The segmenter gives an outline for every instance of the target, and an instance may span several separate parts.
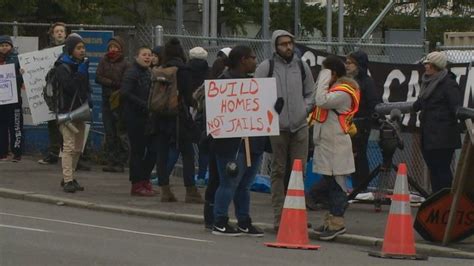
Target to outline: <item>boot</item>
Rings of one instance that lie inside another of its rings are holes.
[[[150,197],[155,195],[156,194],[152,191],[146,189],[144,181],[140,181],[136,183],[132,183],[131,191],[131,195],[134,196],[139,196]]]
[[[212,230],[214,222],[214,218],[213,211],[214,203],[210,202],[211,201],[206,201],[204,205],[204,218],[205,228],[208,229]]]
[[[175,196],[170,189],[170,186],[168,185],[164,185],[162,186],[161,187],[161,202],[177,202],[177,200]]]
[[[188,186],[190,187],[186,187],[185,203],[204,203],[204,202],[196,186]]]
[[[344,218],[341,216],[336,216],[330,215],[330,216],[328,220],[328,226],[320,235],[320,240],[331,240],[333,239],[337,236],[345,233],[346,229],[344,223]]]
[[[331,215],[328,213],[327,212],[324,216],[324,218],[323,225],[322,225],[318,227],[313,230],[315,234],[319,235],[327,229],[329,225],[329,220]]]

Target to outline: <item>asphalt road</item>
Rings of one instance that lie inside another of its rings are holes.
[[[206,231],[199,225],[100,212],[15,200],[0,198],[0,266],[16,265],[178,265],[333,265],[473,265],[474,261],[454,259],[431,258],[427,261],[410,261],[390,260],[374,258],[367,255],[367,248],[326,242],[312,242],[322,247],[317,251],[278,249],[265,247],[262,243],[275,241],[275,235],[269,233],[263,238],[215,236]]]

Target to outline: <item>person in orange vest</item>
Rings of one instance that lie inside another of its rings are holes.
[[[351,119],[358,110],[360,99],[359,87],[356,81],[346,76],[344,62],[336,56],[328,56],[323,62],[323,67],[318,78],[316,94],[316,107],[311,116],[311,122],[314,122],[313,140],[314,140],[313,172],[321,174],[327,184],[324,194],[329,199],[329,212],[325,217],[324,224],[313,230],[320,235],[320,240],[331,240],[346,231],[343,215],[347,206],[347,188],[345,182],[345,177],[356,171],[352,147],[351,136],[356,134],[357,130]]]

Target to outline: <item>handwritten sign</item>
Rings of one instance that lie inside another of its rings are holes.
[[[51,48],[19,55],[20,66],[24,71],[23,77],[26,91],[27,99],[29,105],[33,123],[38,124],[42,122],[55,119],[55,115],[50,111],[43,98],[43,88],[45,85],[45,77],[47,73],[54,65],[54,63],[62,52],[62,46],[61,46]]]
[[[274,78],[262,78],[258,79],[237,79],[205,80],[206,106],[206,117],[207,133],[216,138],[249,137],[256,136],[279,135],[279,125],[278,116],[273,107],[277,99],[276,82]]]
[[[15,68],[14,64],[8,64],[6,65],[0,65],[0,105],[4,105],[8,104],[17,103],[18,101],[18,93],[17,88]]]

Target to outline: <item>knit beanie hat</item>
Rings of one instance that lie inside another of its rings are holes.
[[[1,37],[0,35],[0,44],[4,43],[8,43],[9,44],[13,47],[14,47],[13,42],[10,36],[6,35],[2,35]]]
[[[207,60],[208,53],[204,48],[200,47],[194,47],[189,51],[189,55],[190,59],[198,59]]]
[[[108,50],[110,46],[113,45],[114,45],[119,48],[120,52],[121,51],[123,50],[123,46],[121,42],[114,38],[112,38],[108,41],[107,48]]]
[[[75,33],[72,33],[66,38],[65,43],[65,51],[70,55],[73,53],[74,49],[77,45],[78,44],[82,42],[83,44],[84,42],[82,38],[79,34]]]
[[[427,64],[428,63],[433,65],[439,68],[440,69],[445,69],[447,64],[447,57],[445,53],[436,51],[428,54],[423,62],[423,64]]]

